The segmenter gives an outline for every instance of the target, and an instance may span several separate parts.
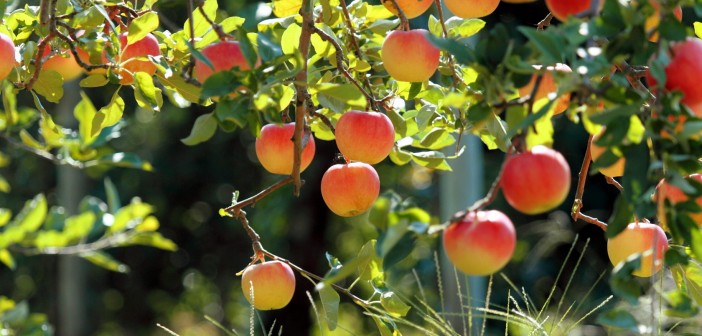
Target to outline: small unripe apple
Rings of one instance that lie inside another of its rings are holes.
[[[494,12],[500,3],[500,0],[444,0],[444,3],[449,10],[455,15],[462,18],[478,18],[486,16]]]
[[[58,72],[62,77],[65,82],[70,81],[79,77],[85,72],[84,70],[77,62],[71,51],[63,48],[62,50],[46,59],[42,66],[42,70],[52,70]],[[88,53],[82,49],[78,48],[76,50],[82,61],[89,62],[90,57]],[[51,48],[47,43],[42,58],[47,56],[52,52]]]
[[[194,71],[195,78],[201,83],[204,83],[209,76],[216,72],[233,69],[233,68],[238,67],[242,70],[249,70],[250,68],[240,48],[239,42],[235,41],[224,41],[211,44],[202,49],[201,52],[212,64],[214,69],[197,59],[195,60]]]
[[[134,83],[134,74],[137,72],[144,72],[154,76],[158,67],[149,60],[141,60],[136,58],[145,58],[148,56],[159,56],[161,53],[158,41],[155,36],[149,33],[142,39],[128,45],[127,33],[123,33],[119,35],[120,47],[120,54],[118,58],[120,65],[119,74],[121,78],[120,83],[124,85],[128,85]]]
[[[427,38],[429,32],[423,29],[417,29],[408,31],[397,30],[393,31],[387,35],[381,49],[381,57],[384,66],[388,73],[395,79],[399,81],[414,82],[423,82],[429,79],[434,73],[438,67],[440,58],[440,52]]]
[[[607,167],[599,168],[599,172],[604,175],[610,177],[616,177],[623,176],[626,162],[625,158],[621,157],[613,164]],[[590,148],[590,152],[592,161],[597,161],[599,157],[605,153],[606,149],[607,148],[596,145],[595,142],[601,137],[605,130],[604,128],[594,135],[589,144]]]
[[[653,31],[659,26],[661,17],[660,12],[660,3],[656,0],[650,0],[650,5],[654,8],[655,12],[646,18],[645,25],[645,29],[647,33]],[[682,9],[679,5],[673,9],[673,13],[679,22],[682,20]],[[659,38],[659,34],[660,33],[656,32],[649,37],[649,41],[653,42],[657,42]]]
[[[702,116],[702,85],[700,85],[699,80],[702,76],[702,63],[699,58],[702,53],[702,40],[690,37],[683,41],[671,43],[671,47],[669,53],[670,60],[665,69],[666,81],[664,88],[668,91],[679,91],[683,93],[681,102],[689,107],[698,117]],[[651,86],[656,86],[656,80],[647,72],[647,79]]]
[[[461,220],[450,224],[443,233],[443,244],[448,258],[457,269],[468,275],[488,275],[496,272],[503,268],[512,257],[516,244],[516,234],[514,226],[510,219],[502,212],[495,210],[468,212]]]
[[[412,19],[421,15],[431,6],[434,1],[432,0],[396,0],[398,5],[408,19]],[[382,0],[383,5],[391,12],[396,15],[398,15],[398,12],[392,0]]]
[[[0,81],[7,77],[14,67],[16,62],[15,53],[15,47],[14,43],[11,38],[4,34],[0,33],[0,60],[2,60],[0,63]]]
[[[547,212],[559,206],[566,199],[571,183],[571,173],[567,161],[559,152],[544,146],[539,145],[534,147],[529,151],[508,157],[503,169],[500,183],[505,198],[512,207],[523,213],[532,215]]]
[[[679,203],[688,201],[691,198],[678,187],[669,183],[665,180],[661,180],[657,187],[654,195],[654,199],[657,203],[657,214],[660,224],[664,228],[668,228],[667,219],[665,212],[665,202],[668,201],[672,205]],[[698,226],[702,226],[702,212],[696,212],[687,214]],[[686,177],[686,179],[702,183],[702,174],[692,174]],[[698,205],[702,207],[702,197],[698,197],[695,201]]]
[[[569,16],[575,16],[584,12],[590,9],[592,0],[546,0],[546,5],[549,10],[554,17],[561,21],[565,21]],[[599,9],[601,9],[605,1],[601,0],[599,2]]]
[[[342,155],[349,161],[358,161],[373,164],[379,163],[388,156],[394,145],[394,140],[395,134],[393,125],[389,118],[384,114],[375,112],[350,111],[343,114],[337,122],[335,130],[336,143]]]
[[[547,66],[546,70],[543,74],[539,87],[535,94],[534,101],[545,98],[551,98],[550,95],[557,95],[558,87],[553,74],[555,72],[572,72],[571,68],[566,64],[558,63],[554,66]],[[562,113],[568,108],[570,101],[570,94],[564,94],[557,98],[554,104],[554,115]],[[535,74],[527,85],[519,89],[520,96],[525,96],[531,94],[537,79],[537,75]],[[544,66],[540,65],[533,65],[535,69],[539,70]]]
[[[661,227],[657,225],[649,223],[630,223],[627,228],[616,236],[608,240],[607,249],[610,260],[614,266],[624,261],[633,255],[642,252],[641,267],[632,273],[640,277],[649,277],[658,272],[662,267],[664,263],[663,259],[669,245],[665,234]]]
[[[280,309],[286,306],[292,299],[295,289],[295,276],[291,268],[286,264],[279,261],[267,261],[262,263],[249,266],[244,270],[242,277],[242,291],[247,300],[258,310],[269,310]],[[251,297],[252,287],[253,285],[253,303]]]
[[[380,187],[379,176],[373,167],[367,163],[359,162],[353,162],[346,164],[335,164],[328,169],[323,176],[321,182],[321,191],[323,199],[331,211],[340,216],[345,217],[349,217],[356,216],[365,212],[373,205],[379,194]]]
[[[258,159],[265,169],[271,173],[275,174],[290,175],[292,172],[294,157],[294,143],[293,139],[295,127],[295,122],[280,125],[274,124],[268,124],[262,127],[260,134],[255,143],[256,154]],[[304,171],[310,164],[315,154],[315,146],[314,137],[310,135],[307,138],[307,142],[301,153],[301,159],[300,172]]]

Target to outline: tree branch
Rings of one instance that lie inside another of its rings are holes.
[[[303,136],[305,136],[305,117],[307,113],[307,61],[311,37],[311,35],[314,30],[314,24],[311,4],[310,0],[305,0],[300,10],[300,14],[303,18],[301,35],[299,42],[300,59],[303,60],[302,68],[295,77],[296,101],[295,129],[293,137],[294,145],[294,154],[292,174],[294,189],[294,195],[299,197],[301,185],[300,170],[301,162],[301,157],[303,146]]]

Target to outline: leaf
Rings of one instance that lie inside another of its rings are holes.
[[[693,23],[695,33],[698,38],[702,38],[702,22],[694,22],[694,25]]]
[[[42,96],[48,101],[54,103],[59,103],[63,95],[63,78],[58,72],[51,70],[47,71],[43,70],[39,73],[38,79],[32,87],[32,90]]]
[[[23,208],[8,226],[13,227],[19,227],[25,232],[33,232],[40,228],[46,218],[48,210],[47,202],[45,197],[43,194],[39,194],[31,200],[26,202]]]
[[[303,0],[272,0],[271,4],[273,8],[273,12],[275,16],[279,17],[285,17],[297,14],[300,10],[303,4]]]
[[[213,97],[227,96],[240,86],[241,86],[241,82],[237,75],[232,71],[220,71],[214,73],[209,77],[205,81],[201,87],[200,98],[205,99]]]
[[[631,206],[623,195],[620,195],[615,202],[613,211],[612,215],[608,221],[608,226],[606,231],[606,235],[608,238],[612,238],[624,230],[631,221],[633,214],[633,210]]]
[[[545,30],[537,30],[530,27],[521,26],[517,29],[525,35],[541,54],[545,64],[554,64],[563,61],[563,49],[564,41],[555,34]]]
[[[135,74],[135,98],[139,106],[143,108],[149,108],[157,112],[159,112],[163,104],[162,92],[160,88],[155,87],[152,76],[145,72],[141,71],[137,71]]]
[[[127,44],[130,45],[137,41],[142,40],[145,36],[158,28],[159,24],[159,18],[157,12],[149,11],[137,17],[136,19],[132,20],[128,27]]]
[[[0,208],[0,227],[2,227],[6,225],[9,221],[11,219],[12,213],[10,209],[2,208]]]
[[[203,16],[203,12],[209,18],[215,18],[217,13],[218,5],[217,0],[205,0],[199,8],[195,8],[192,13],[193,23],[194,36],[197,37],[201,36],[213,28],[211,26]],[[190,19],[187,19],[183,26],[183,30],[185,33],[185,37],[189,39],[190,37]]]
[[[171,251],[176,251],[178,248],[176,244],[171,240],[164,237],[158,232],[139,232],[139,233],[131,237],[125,242],[121,246],[132,245],[142,245],[149,246],[164,250]]]
[[[86,238],[90,232],[96,220],[96,215],[92,212],[84,212],[78,215],[72,216],[66,219],[64,228],[63,233],[66,240],[70,243],[76,242]]]
[[[118,211],[121,205],[119,194],[114,184],[108,176],[104,181],[105,194],[107,199],[108,209],[109,212],[114,213]]]
[[[109,82],[109,78],[102,74],[92,74],[94,75],[89,75],[81,80],[79,83],[79,87],[92,88],[101,87],[107,85]]]
[[[191,146],[204,142],[208,140],[215,134],[217,127],[217,121],[212,112],[199,116],[196,120],[189,136],[180,140],[185,144]]]
[[[8,181],[1,175],[0,176],[0,192],[7,193],[8,193],[11,191],[11,187]]]
[[[311,87],[311,89],[317,92],[317,97],[322,105],[340,113],[350,109],[361,109],[365,108],[366,102],[365,98],[360,90],[352,84],[322,84]]]
[[[105,164],[108,165],[129,168],[140,169],[146,171],[152,171],[153,167],[150,163],[141,159],[137,154],[133,153],[123,153],[114,153],[103,156],[99,158],[95,161],[97,165]]]
[[[119,95],[119,91],[117,91],[113,94],[109,103],[96,112],[96,114],[93,120],[91,134],[100,133],[105,128],[117,124],[122,117],[125,106],[125,102]]]
[[[391,291],[387,291],[381,295],[380,300],[381,304],[386,311],[391,315],[395,317],[402,317],[406,316],[409,311],[411,307],[402,301],[395,293]]]
[[[79,133],[81,138],[83,147],[90,145],[95,139],[99,132],[93,132],[93,120],[97,112],[97,110],[86,94],[82,91],[81,94],[82,100],[74,107],[74,116],[79,122]]]
[[[26,129],[21,129],[19,135],[22,142],[22,143],[32,148],[40,149],[44,149],[47,147],[40,143],[29,134]]]
[[[96,265],[114,272],[123,273],[128,273],[130,268],[126,265],[116,260],[111,256],[105,252],[98,251],[94,252],[83,253],[79,255],[79,256],[91,262]]]
[[[16,266],[14,259],[10,253],[7,249],[1,249],[0,252],[0,262],[1,262],[9,268],[13,270],[15,270]]]
[[[386,271],[396,264],[404,259],[413,251],[415,244],[415,238],[413,232],[406,232],[383,256],[383,270]],[[384,243],[384,248],[387,248]]]
[[[325,320],[330,331],[335,330],[337,326],[338,312],[339,305],[340,299],[339,295],[335,289],[330,285],[324,285],[317,288],[319,293],[322,305],[324,309],[325,316]]]
[[[599,315],[596,320],[596,323],[601,324],[605,326],[628,330],[635,333],[639,333],[638,323],[631,313],[629,313],[626,309],[620,308],[606,311],[600,314]]]
[[[153,212],[153,207],[136,199],[128,205],[120,209],[114,215],[114,220],[107,230],[107,234],[112,234],[118,232],[124,231],[124,230],[135,226],[142,221],[145,217]]]

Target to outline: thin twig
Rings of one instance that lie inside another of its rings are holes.
[[[593,217],[585,215],[581,211],[583,204],[582,197],[583,199],[584,189],[591,161],[592,161],[590,146],[593,137],[591,135],[588,140],[588,144],[578,176],[578,182],[573,205],[571,210],[571,214],[573,221],[581,220],[596,225],[606,231],[607,224]]]
[[[399,5],[397,1],[398,0],[390,0],[393,4],[395,8],[397,11],[397,16],[399,17],[400,21],[401,22],[400,27],[402,30],[409,31],[410,27],[409,22],[404,12]]]
[[[9,249],[29,256],[42,254],[47,255],[74,255],[88,253],[97,251],[112,247],[116,247],[128,241],[132,237],[137,235],[141,232],[135,230],[131,230],[119,234],[101,238],[94,242],[90,243],[59,247],[32,248],[14,245]]]
[[[621,184],[612,177],[606,176],[606,180],[608,184],[615,186],[620,192],[623,191],[623,188]]]
[[[294,155],[292,173],[294,188],[294,195],[299,197],[301,185],[300,171],[301,173],[301,157],[303,146],[303,136],[305,136],[305,117],[307,113],[307,61],[310,44],[311,35],[314,30],[314,24],[311,4],[310,0],[304,0],[299,14],[303,17],[302,28],[299,44],[300,59],[303,60],[302,68],[295,77],[296,101],[295,129],[293,137],[294,145]]]
[[[543,30],[550,25],[553,18],[552,12],[551,14],[549,11],[549,14],[537,24],[537,30]]]
[[[238,217],[239,213],[243,208],[248,206],[253,205],[261,199],[265,197],[269,194],[278,189],[288,184],[294,180],[290,176],[266,188],[255,195],[248,198],[240,202],[237,202],[226,208],[223,210],[233,217]]]
[[[340,0],[340,4],[342,9],[343,17],[346,26],[349,32],[348,35],[348,39],[350,43],[356,58],[360,60],[364,60],[365,58],[361,50],[355,35],[357,35],[351,19],[346,2],[345,0]],[[364,74],[362,78],[367,91],[372,93],[372,87],[368,78],[369,77]],[[380,111],[379,107],[375,100],[370,102],[371,106],[369,107],[376,111]]]
[[[454,60],[452,54],[444,50],[443,53],[447,59],[447,63],[449,68],[451,72],[451,76],[453,80],[455,86],[459,85],[463,81],[457,76]],[[440,0],[435,0],[435,4],[437,8],[438,19],[440,23],[442,30],[444,39],[449,37],[447,28],[444,21],[442,5]]]

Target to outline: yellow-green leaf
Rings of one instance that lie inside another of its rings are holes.
[[[162,92],[160,88],[155,87],[152,76],[144,72],[137,72],[135,75],[135,98],[139,106],[143,108],[150,108],[157,112],[160,111],[163,104]]]
[[[298,13],[303,4],[303,0],[272,0],[272,4],[273,10],[274,15],[278,17],[284,17],[294,15]]]
[[[82,147],[84,148],[91,144],[99,133],[99,129],[93,131],[93,121],[97,112],[97,110],[91,101],[84,92],[81,92],[82,100],[74,107],[74,115],[79,123],[79,132],[82,142]]]
[[[0,227],[2,227],[8,223],[11,218],[12,214],[11,210],[9,209],[4,208],[0,208]]]
[[[146,12],[135,19],[131,22],[128,28],[128,33],[127,40],[129,45],[144,38],[148,34],[157,29],[159,25],[159,20],[157,12]]]
[[[144,220],[144,218],[153,212],[153,207],[150,205],[135,199],[128,205],[120,209],[114,216],[114,220],[111,226],[107,230],[107,234],[110,234],[122,231],[128,228],[136,226]]]
[[[189,136],[180,140],[185,144],[191,146],[195,145],[208,140],[214,135],[217,129],[217,121],[213,113],[210,113],[199,116],[196,120]]]
[[[141,232],[129,238],[123,245],[143,245],[150,246],[164,250],[171,251],[177,251],[177,245],[172,241],[164,237],[158,232]]]
[[[40,72],[37,80],[33,86],[33,90],[44,97],[50,102],[57,103],[60,101],[63,96],[63,79],[61,75],[57,72],[52,70],[47,71],[45,70],[40,71]]]
[[[47,215],[48,207],[46,199],[43,194],[39,194],[31,200],[26,202],[23,208],[9,225],[19,227],[26,232],[32,232],[37,230],[43,223]]]
[[[16,266],[14,259],[10,253],[7,249],[4,249],[0,250],[0,262],[1,262],[11,269],[14,270]]]
[[[122,273],[128,273],[130,268],[126,265],[116,260],[111,256],[107,253],[98,251],[99,252],[95,252],[83,253],[79,256],[91,262],[96,265],[115,272]]]

